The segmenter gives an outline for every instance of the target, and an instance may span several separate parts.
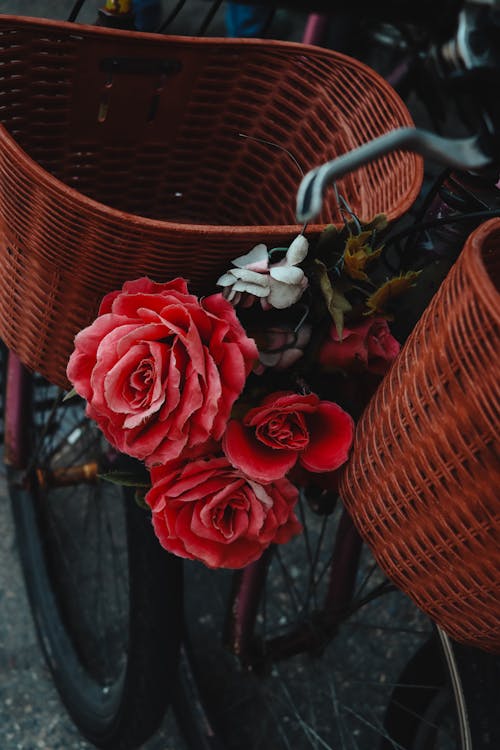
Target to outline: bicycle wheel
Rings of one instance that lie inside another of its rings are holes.
[[[28,593],[42,648],[62,699],[80,732],[98,747],[120,750],[137,747],[155,730],[164,714],[176,673],[176,661],[180,637],[181,571],[177,560],[162,551],[153,534],[148,514],[138,507],[130,490],[98,479],[101,472],[121,468],[124,460],[105,442],[96,425],[85,418],[82,400],[73,399],[63,404],[61,391],[35,375],[30,377],[26,410],[30,462],[26,471],[9,471],[8,480],[20,551]]]
[[[431,750],[445,746],[440,734],[450,721],[454,699],[462,701],[467,710],[467,723],[464,729],[470,732],[470,747],[476,750],[496,750],[500,745],[500,723],[497,718],[498,706],[498,687],[500,676],[500,657],[455,643],[441,633],[437,633],[416,652],[405,667],[398,684],[394,689],[385,720],[385,725],[391,740],[383,742],[381,750],[391,750],[395,743],[411,750]],[[445,671],[440,657],[443,647],[450,658],[459,678],[458,695],[454,695],[453,688],[445,679]],[[430,687],[428,675],[433,675],[442,668],[441,685]],[[467,739],[462,739],[462,746],[466,746]]]
[[[336,548],[342,547],[349,526],[339,526],[340,508],[330,515],[316,515],[303,498],[299,509],[305,532],[289,544],[274,549],[264,576],[255,619],[242,625],[247,629],[245,640],[229,635],[228,644],[240,652],[237,657],[216,641],[232,600],[230,596],[231,577],[223,572],[204,571],[194,563],[186,568],[186,596],[195,671],[210,719],[230,749],[249,750],[268,748],[367,750],[384,746],[401,750],[414,747],[392,739],[384,717],[407,661],[429,638],[433,629],[426,617],[385,579],[366,549],[362,553],[356,576],[355,593],[349,607],[328,613],[324,609],[325,588],[344,583],[334,577],[328,582],[333,550],[332,540],[337,532]],[[458,708],[452,699],[443,713],[434,716],[439,723],[439,744],[427,745],[427,749],[456,750],[462,747],[457,726]],[[427,675],[429,694],[436,695],[446,690],[449,667],[438,658]],[[413,735],[430,721],[426,705],[415,721]]]

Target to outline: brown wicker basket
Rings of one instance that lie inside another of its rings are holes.
[[[341,495],[361,534],[388,576],[455,639],[487,650],[500,651],[500,459],[498,449],[500,399],[500,219],[487,222],[471,235],[460,257],[423,316],[365,412],[357,428],[353,455],[342,478]]]
[[[67,386],[65,370],[76,332],[92,321],[103,294],[120,287],[124,280],[146,275],[162,282],[180,274],[190,279],[193,292],[209,291],[229,260],[261,241],[277,246],[289,242],[297,232],[293,211],[300,174],[287,152],[253,139],[264,139],[287,149],[307,169],[395,127],[411,123],[407,110],[389,86],[370,69],[340,54],[296,44],[250,40],[200,39],[133,33],[48,21],[3,16],[0,20],[0,174],[0,335],[24,362],[56,384]],[[339,187],[357,214],[365,218],[384,210],[392,219],[402,214],[417,196],[422,176],[421,159],[409,154],[393,154],[345,179]],[[321,218],[322,223],[340,220],[332,199]],[[311,235],[322,229],[319,225],[308,228]]]

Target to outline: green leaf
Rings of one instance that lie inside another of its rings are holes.
[[[143,489],[138,489],[134,494],[134,499],[136,503],[141,509],[145,510],[150,511],[151,509],[145,500],[146,491]]]
[[[145,488],[149,489],[151,485],[149,478],[145,473],[141,475],[137,473],[121,471],[114,471],[98,475],[100,479],[122,486],[141,488]]]
[[[320,285],[321,290],[326,303],[327,309],[333,320],[340,340],[342,340],[345,313],[351,310],[352,306],[341,291],[337,288],[333,286],[330,280],[326,266],[316,258],[315,262],[315,273]]]
[[[63,403],[69,400],[74,397],[79,395],[76,390],[77,389],[73,388],[65,394],[62,400]]]

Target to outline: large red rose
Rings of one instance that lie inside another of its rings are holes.
[[[354,426],[352,418],[335,403],[321,400],[316,394],[303,395],[292,392],[277,392],[266,397],[259,406],[248,411],[242,422],[230,420],[223,438],[223,449],[232,464],[254,479],[264,482],[272,481],[284,476],[298,461],[306,470],[314,472],[329,472],[335,470],[346,461],[353,440]]]
[[[322,346],[319,357],[319,362],[323,369],[331,371],[338,369],[349,371],[360,371],[364,370],[376,374],[383,375],[400,351],[400,344],[391,334],[387,321],[379,317],[368,318],[361,322],[344,328],[341,341],[334,325],[330,329],[329,336]]]
[[[271,543],[284,543],[302,530],[293,510],[298,498],[298,490],[285,478],[264,486],[248,478],[232,466],[224,456],[210,455],[189,460],[180,459],[151,469],[152,487],[145,498],[153,512],[153,523],[156,534],[163,547],[181,557],[199,560],[212,568],[241,568],[256,560]]]
[[[211,438],[219,439],[224,431],[234,402],[242,390],[258,355],[254,341],[246,336],[232,306],[219,294],[199,300],[188,292],[186,283],[182,278],[161,284],[142,278],[125,283],[121,291],[111,293],[104,298],[96,321],[76,336],[75,349],[70,358],[66,374],[77,392],[87,400],[87,415],[96,421],[109,441],[121,451],[144,461],[149,466],[176,458],[185,449],[202,443]]]

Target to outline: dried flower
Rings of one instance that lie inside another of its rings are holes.
[[[371,231],[366,231],[356,235],[349,235],[345,247],[343,256],[344,268],[346,272],[351,278],[363,281],[370,280],[365,271],[366,266],[372,261],[379,257],[383,248],[379,247],[377,250],[373,250],[369,243],[372,233]]]
[[[371,295],[367,298],[366,303],[368,310],[365,314],[368,315],[378,313],[388,317],[387,306],[391,300],[405,292],[413,286],[420,272],[414,271],[410,271],[406,273],[388,280],[383,284]]]
[[[342,338],[342,334],[345,314],[351,310],[352,306],[341,290],[333,286],[326,267],[320,260],[316,259],[314,268],[327,309],[333,320],[340,339]]]

